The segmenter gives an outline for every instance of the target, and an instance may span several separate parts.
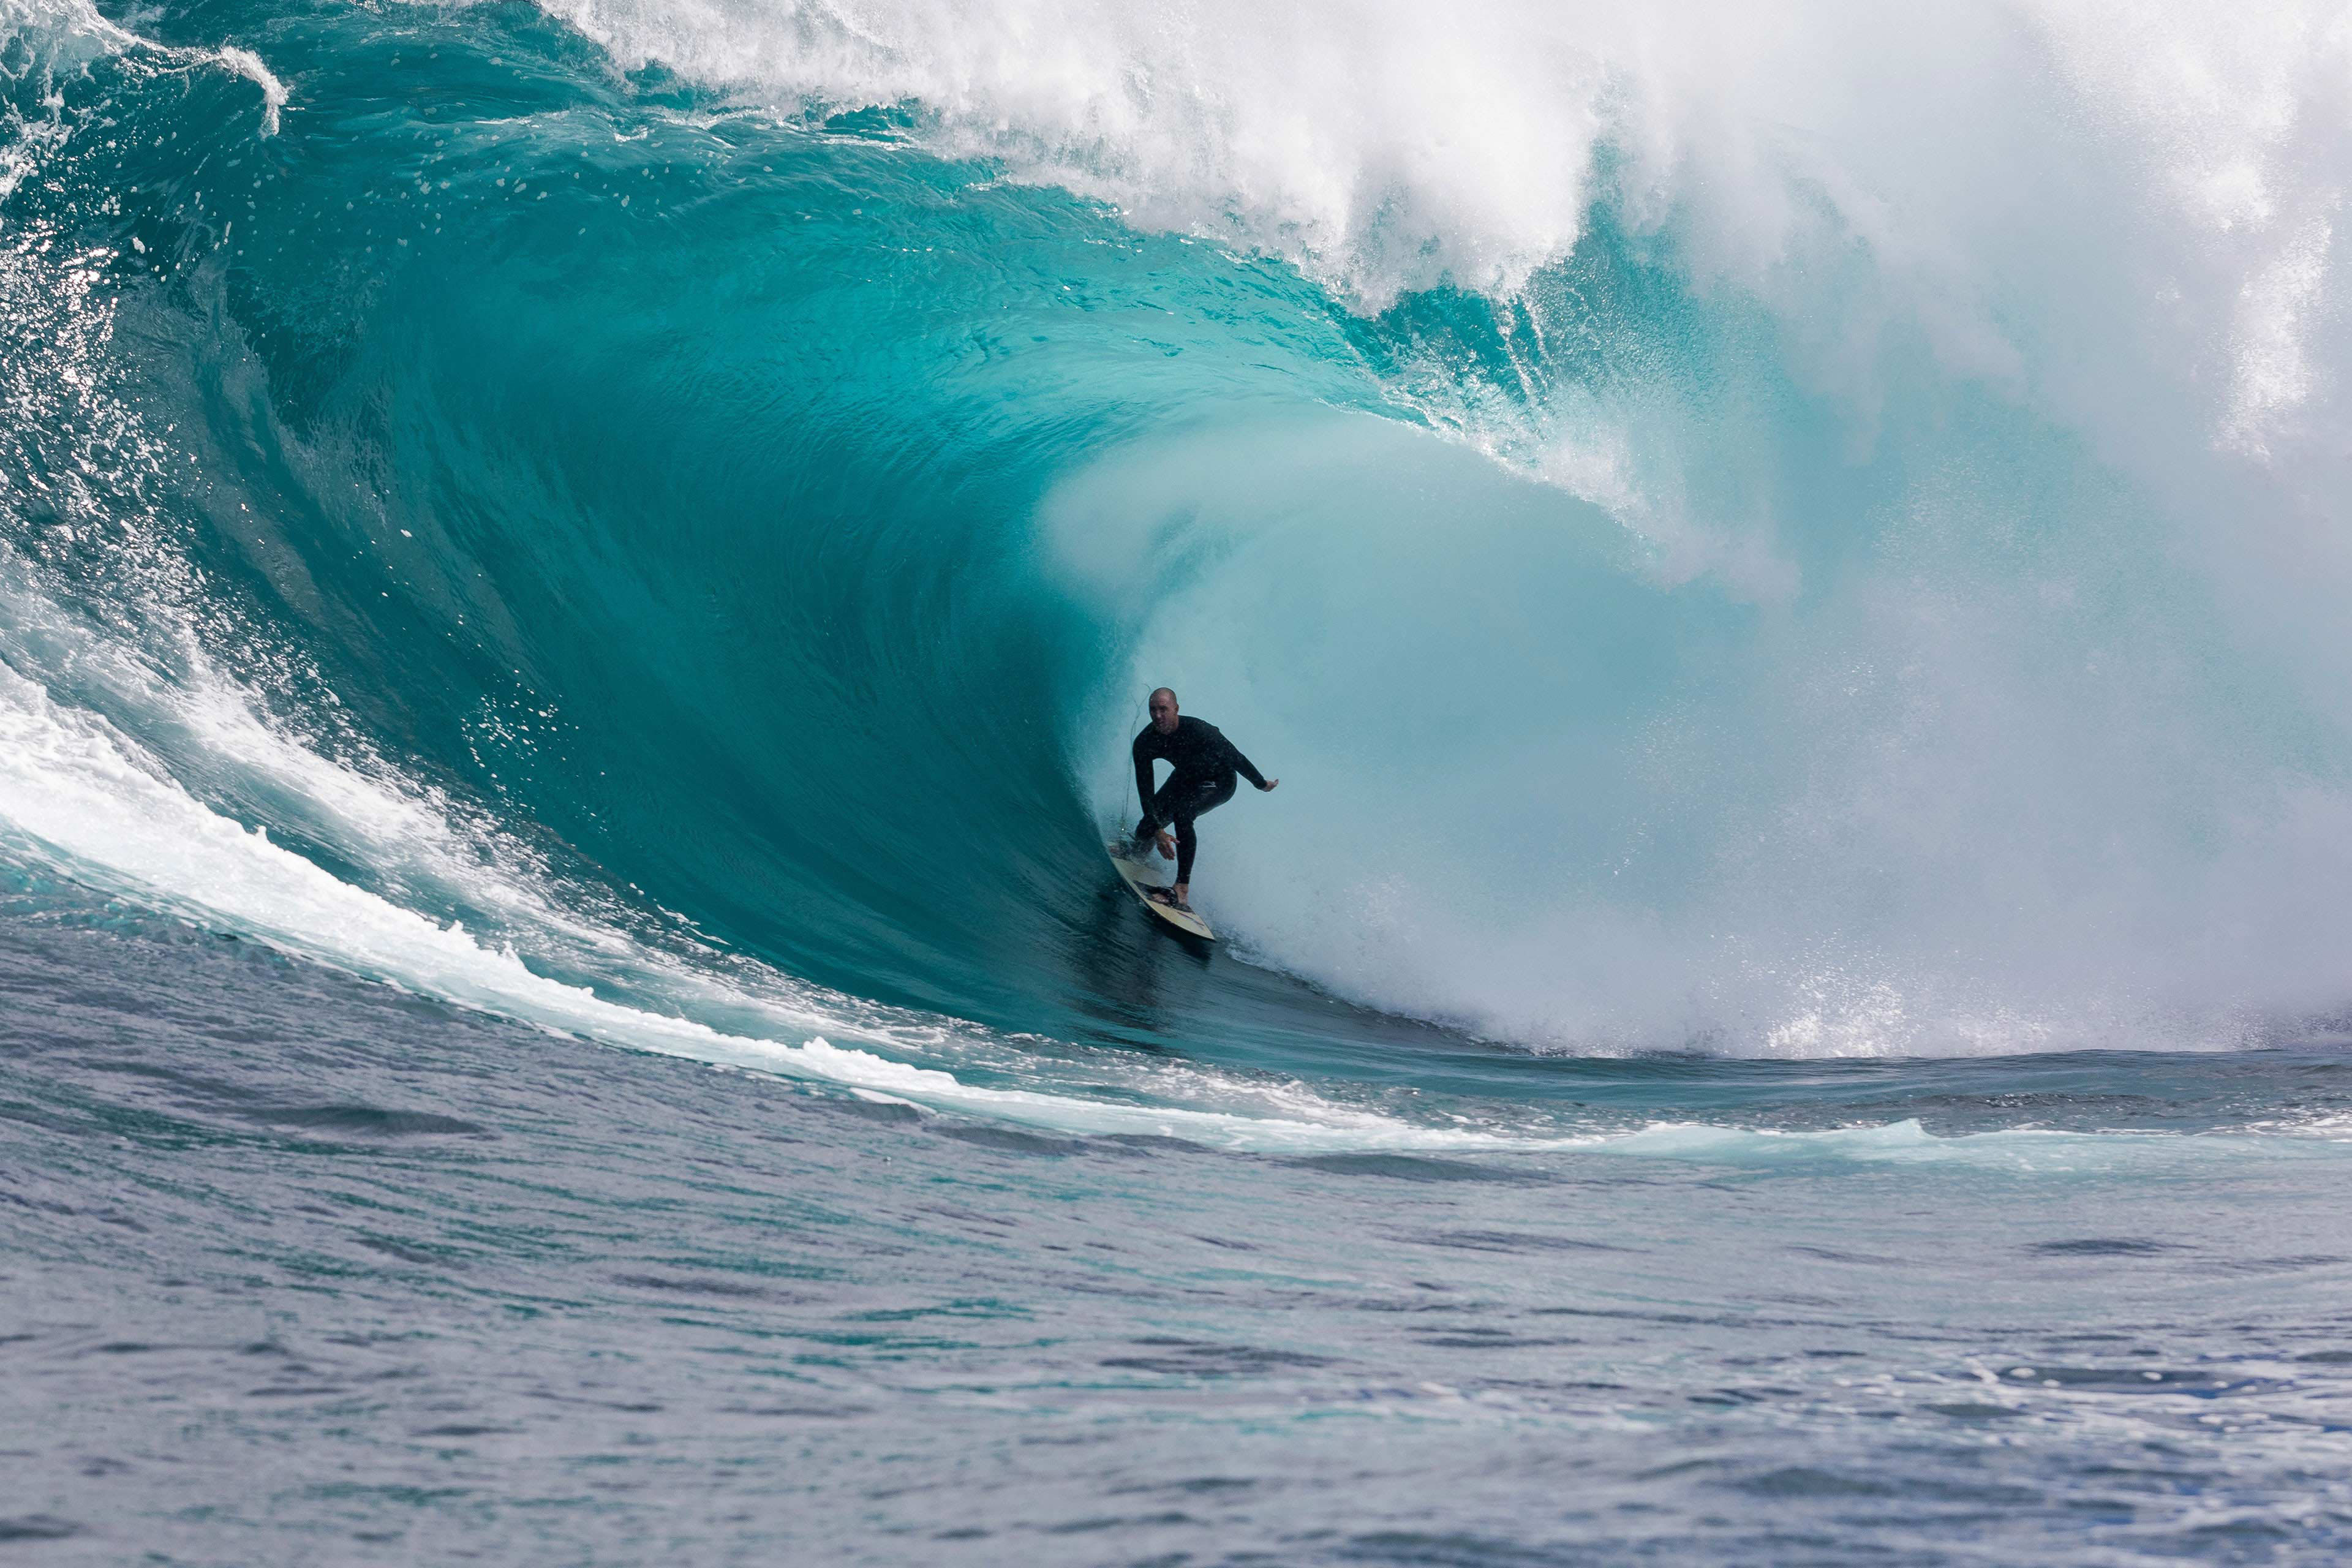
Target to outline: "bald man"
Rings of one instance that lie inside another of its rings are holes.
[[[1197,847],[1195,818],[1233,798],[1238,773],[1262,792],[1275,790],[1280,780],[1269,780],[1213,725],[1196,718],[1180,716],[1176,693],[1165,687],[1153,690],[1149,700],[1150,722],[1131,744],[1138,794],[1145,812],[1133,835],[1139,849],[1146,839],[1156,839],[1160,856],[1177,860],[1176,880],[1171,889],[1156,890],[1150,896],[1189,914],[1189,885]],[[1165,784],[1153,788],[1153,763],[1157,759],[1171,762],[1173,770]]]

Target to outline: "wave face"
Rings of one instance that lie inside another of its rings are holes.
[[[2317,5],[2222,21],[2200,8],[1956,5],[1928,22],[1833,4],[1745,22],[1689,7],[1332,8],[881,5],[176,6],[118,22],[61,0],[9,5],[0,179],[0,715],[8,854],[366,973],[535,1021],[915,1094],[1048,1095],[1086,1042],[1176,1043],[1281,1076],[1338,1034],[1392,1044],[1397,1015],[1543,1050],[1877,1055],[2263,1042],[2346,1002],[2337,907],[2352,865],[2352,559],[2340,397],[2352,360],[2334,227],[2351,166],[2347,30]],[[1153,950],[1098,862],[1143,691],[1166,682],[1286,784],[1206,823],[1200,898],[1234,942],[1213,977]],[[1151,1078],[1121,1094],[1234,1096]]]

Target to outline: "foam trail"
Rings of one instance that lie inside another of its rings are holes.
[[[261,136],[276,136],[281,126],[281,111],[289,100],[289,90],[257,52],[232,44],[212,48],[167,45],[143,37],[108,19],[88,0],[10,0],[0,7],[0,27],[26,30],[44,38],[43,52],[54,66],[77,63],[97,55],[133,55],[173,71],[216,67],[253,82],[262,94]]]
[[[1934,1138],[1916,1121],[1811,1132],[1758,1131],[1700,1124],[1659,1123],[1633,1131],[1513,1137],[1461,1128],[1423,1127],[1318,1103],[1311,1121],[1113,1102],[1065,1095],[970,1086],[947,1071],[899,1062],[812,1035],[797,1044],[727,1033],[691,1019],[634,1009],[533,973],[513,950],[488,950],[455,925],[445,927],[340,881],[311,863],[203,806],[145,766],[101,721],[58,708],[37,686],[0,666],[0,816],[23,851],[57,860],[61,869],[156,905],[470,1007],[612,1044],[839,1085],[864,1095],[1077,1134],[1160,1135],[1235,1151],[1278,1153],[1362,1152],[1617,1155],[1722,1164],[1948,1162],[2020,1176],[2074,1176],[2188,1158],[2236,1160],[2258,1143],[2245,1138],[2015,1131]],[[2342,1141],[2309,1133],[2298,1139],[2258,1141],[2265,1151],[2333,1152]]]
[[[626,1005],[532,971],[511,945],[498,948],[343,882],[306,858],[198,803],[102,719],[62,706],[14,668],[0,664],[0,818],[14,851],[148,905],[240,931],[289,951],[486,1012],[621,1046],[839,1085],[861,1095],[1079,1134],[1161,1135],[1237,1151],[1278,1153],[1358,1152],[1615,1155],[1734,1165],[1938,1162],[2025,1176],[2072,1176],[2189,1158],[2234,1158],[2256,1145],[2246,1138],[2006,1132],[1935,1138],[1915,1121],[1801,1133],[1665,1122],[1633,1131],[1504,1135],[1466,1127],[1415,1126],[1294,1091],[1285,1097],[1303,1118],[1111,1102],[1078,1095],[971,1086],[946,1071],[841,1046],[814,1032],[796,1043],[720,1030],[692,1018]],[[226,732],[248,762],[266,758],[281,780],[333,781],[332,801],[346,816],[362,817],[368,784],[289,745],[240,710]],[[702,1001],[825,1024],[813,1005],[726,994],[706,977],[692,976]],[[2323,1153],[2341,1144],[2331,1125],[2294,1128],[2289,1146]],[[680,972],[613,931],[601,943],[675,979]],[[412,801],[391,805],[413,839],[425,813]],[[903,1046],[910,1029],[885,1026],[866,1033]],[[510,912],[533,901],[517,883],[503,893]],[[549,918],[557,932],[577,931],[577,921]],[[33,620],[16,602],[18,635]]]
[[[68,873],[114,886],[143,901],[231,927],[285,948],[471,1007],[620,1045],[817,1079],[929,1105],[1076,1132],[1167,1135],[1224,1147],[1287,1150],[1380,1148],[1524,1150],[1544,1143],[1456,1131],[1416,1128],[1379,1116],[1329,1108],[1325,1121],[1284,1121],[1173,1107],[1133,1107],[1033,1091],[971,1087],[946,1071],[908,1065],[813,1036],[797,1044],[730,1035],[690,1019],[641,1012],[533,973],[512,949],[491,952],[454,925],[445,927],[341,882],[314,864],[202,805],[137,761],[125,741],[93,718],[63,710],[14,669],[0,669],[0,820],[63,858]]]
[[[277,134],[280,127],[280,112],[287,103],[289,96],[287,88],[268,68],[259,56],[249,50],[230,45],[211,52],[210,57],[229,69],[251,80],[262,90],[264,102],[261,133],[266,137]]]

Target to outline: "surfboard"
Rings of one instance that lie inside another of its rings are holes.
[[[1197,913],[1188,913],[1154,900],[1150,895],[1153,890],[1170,886],[1160,881],[1154,868],[1134,858],[1131,844],[1113,839],[1105,845],[1115,869],[1148,911],[1176,931],[1204,941],[1215,941],[1214,932]]]

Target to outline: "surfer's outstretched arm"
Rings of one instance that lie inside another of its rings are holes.
[[[1228,760],[1241,775],[1248,779],[1255,787],[1263,792],[1274,789],[1279,781],[1266,779],[1250,760],[1220,731],[1218,739],[1222,742]]]

